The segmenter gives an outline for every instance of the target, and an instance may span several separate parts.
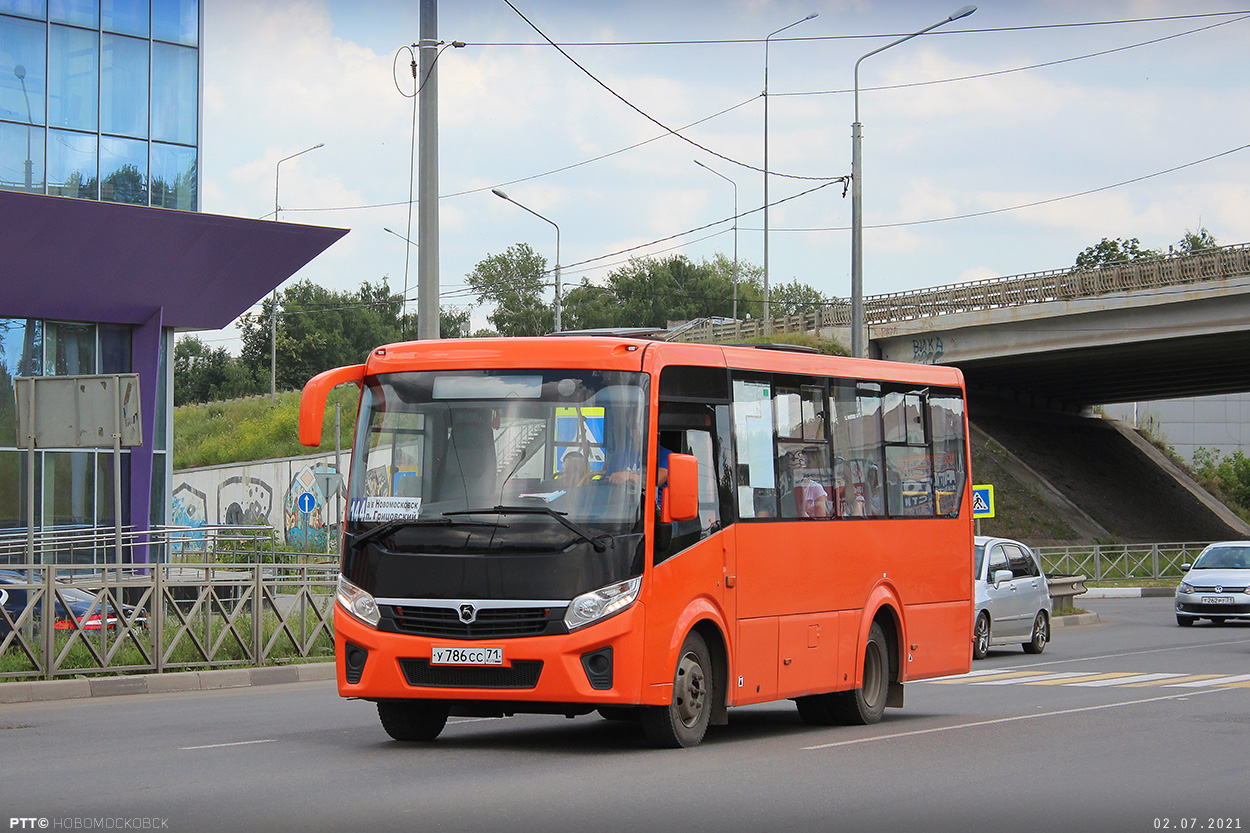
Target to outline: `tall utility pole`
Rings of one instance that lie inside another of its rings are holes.
[[[438,55],[437,0],[420,0],[419,77],[417,81],[419,90],[418,253],[418,302],[417,339],[438,339],[440,332],[439,291],[439,212],[437,59]]]

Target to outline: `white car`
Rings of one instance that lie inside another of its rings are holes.
[[[1008,539],[977,536],[975,540],[975,614],[973,638],[973,658],[980,659],[985,657],[991,645],[1020,644],[1027,654],[1040,654],[1050,639],[1050,616],[1052,607],[1048,584],[1037,555],[1023,543]]]
[[[1203,551],[1192,565],[1183,564],[1181,568],[1187,571],[1175,594],[1175,612],[1178,625],[1189,626],[1202,617],[1218,625],[1229,619],[1250,621],[1250,542],[1232,541],[1211,544]]]

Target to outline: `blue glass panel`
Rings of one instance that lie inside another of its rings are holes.
[[[91,199],[98,199],[97,142],[95,134],[82,134],[53,130],[48,133],[48,193],[52,195]]]
[[[4,68],[0,73],[0,119],[37,124],[44,124],[45,55],[46,28],[43,24],[0,16],[0,67]]]
[[[197,50],[154,42],[152,49],[152,72],[151,137],[156,140],[191,145],[197,144],[198,67]]]
[[[148,173],[147,142],[142,140],[126,139],[105,136],[100,139],[100,200],[106,201],[148,206]]]
[[[101,132],[137,137],[147,137],[148,101],[148,41],[140,39],[109,34],[102,35],[101,97],[100,108]]]
[[[0,529],[24,529],[27,525],[27,469],[29,454],[24,451],[2,451],[0,455]],[[38,484],[42,475],[41,455],[37,453],[35,461],[35,483]],[[40,507],[36,502],[35,521],[36,528],[41,522]]]
[[[0,189],[27,191],[40,194],[44,192],[44,128],[27,125],[0,122]]]
[[[152,38],[192,46],[198,44],[198,0],[152,0]]]
[[[35,18],[41,20],[46,19],[46,0],[0,0],[0,13],[12,14]]]
[[[93,131],[97,129],[99,44],[99,33],[54,25],[49,27],[49,60],[48,79],[49,101],[49,126],[70,128]]]
[[[99,0],[48,0],[48,12],[49,20],[54,23],[62,23],[95,29],[99,24]]]
[[[62,376],[73,375],[91,375],[96,373],[96,332],[94,324],[81,322],[45,322],[45,344],[46,368],[50,371],[50,375]]]
[[[98,325],[100,352],[100,373],[107,374],[132,372],[131,346],[132,338],[132,326],[126,325],[102,323]]]
[[[105,31],[133,35],[146,38],[149,34],[149,21],[148,0],[102,0],[101,9],[102,27]]]
[[[197,210],[198,177],[196,152],[194,148],[153,143],[151,147],[151,205],[184,210]]]
[[[94,526],[95,482],[95,452],[89,451],[72,452],[52,452],[45,455],[45,479],[43,493],[44,514],[50,525],[57,527]]]

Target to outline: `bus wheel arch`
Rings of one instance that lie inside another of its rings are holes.
[[[646,737],[653,745],[664,748],[686,748],[697,746],[705,735],[717,697],[714,668],[711,652],[699,630],[695,628],[688,632],[677,655],[670,701],[667,705],[642,707],[641,720]]]

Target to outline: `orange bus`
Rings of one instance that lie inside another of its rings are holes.
[[[464,339],[394,344],[377,348],[364,364],[319,373],[303,389],[299,431],[304,445],[319,444],[328,390],[347,381],[361,386],[335,615],[337,680],[340,696],[376,702],[382,726],[396,740],[433,740],[449,717],[542,713],[638,720],[652,744],[695,747],[710,724],[725,724],[729,707],[791,698],[807,724],[876,723],[886,707],[901,707],[903,683],[971,669],[973,528],[963,379],[957,369],[825,356],[794,347],[692,345],[605,334],[516,339]]]

